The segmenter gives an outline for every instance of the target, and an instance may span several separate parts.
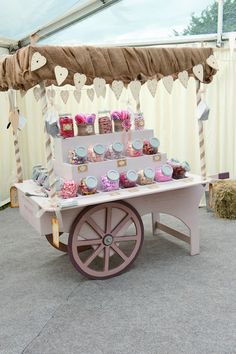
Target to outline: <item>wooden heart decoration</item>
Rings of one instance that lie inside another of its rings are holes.
[[[59,86],[64,82],[68,75],[68,69],[64,67],[62,67],[58,65],[54,68],[54,70],[57,83]]]
[[[188,72],[185,70],[179,73],[178,74],[178,78],[179,80],[186,89],[188,85],[188,78],[189,80]]]
[[[134,99],[135,99],[136,102],[140,101],[139,100],[139,95],[141,88],[141,82],[137,80],[133,81],[131,81],[129,85],[130,89]]]
[[[124,87],[124,85],[122,81],[115,80],[113,81],[111,86],[117,100],[119,100],[120,97],[123,89]]]
[[[62,90],[60,93],[61,98],[65,105],[67,103],[69,96],[69,91],[65,90]]]
[[[197,79],[200,79],[198,80],[203,81],[203,68],[202,64],[197,64],[199,65],[194,66],[192,70],[193,70],[193,72]]]
[[[19,116],[17,112],[10,112],[9,117],[9,122],[11,123],[13,130],[13,131],[16,135],[18,127],[19,123]]]
[[[53,99],[55,98],[56,93],[54,89],[48,89],[47,94],[48,98],[52,100]]]
[[[94,88],[95,92],[97,96],[98,97],[102,96],[104,92],[106,83],[104,79],[102,78],[96,78],[93,80]]]
[[[166,76],[162,78],[163,83],[168,93],[171,94],[173,86],[174,81],[172,76],[170,75],[168,76]]]
[[[85,74],[75,73],[74,76],[74,83],[77,90],[81,90],[84,85],[85,85],[87,79]]]
[[[47,61],[45,57],[38,52],[36,52],[32,55],[31,62],[31,71],[34,71],[44,66],[45,65]]]
[[[87,89],[87,94],[90,100],[93,101],[94,99],[95,93],[93,88],[89,88],[91,89]]]
[[[38,87],[34,87],[33,92],[35,98],[37,102],[40,100],[41,96],[41,89]]]
[[[75,98],[78,104],[79,102],[80,104],[81,95],[81,91],[79,90],[75,90],[73,93]]]
[[[151,79],[153,80],[148,80],[147,83],[147,87],[150,92],[154,98],[156,93],[157,87],[157,80],[155,79]]]
[[[218,64],[215,57],[213,56],[215,55],[210,55],[206,60],[207,64],[211,67],[216,70],[219,70]]]

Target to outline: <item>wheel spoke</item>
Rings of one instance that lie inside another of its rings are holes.
[[[111,225],[112,213],[112,209],[109,205],[106,209],[106,233],[110,233],[111,231]]]
[[[111,246],[114,251],[115,251],[125,262],[128,258],[122,250],[121,250],[114,242]]]
[[[101,238],[104,236],[104,232],[101,228],[91,217],[87,217],[86,222]]]
[[[110,247],[108,246],[109,247],[105,247],[104,254],[104,270],[106,273],[109,269],[110,252]]]
[[[134,235],[130,236],[117,236],[114,238],[115,242],[120,242],[131,241],[135,240],[133,241],[137,241],[137,235]]]
[[[102,250],[105,247],[102,243],[93,253],[90,257],[87,257],[89,258],[85,261],[84,266],[86,266],[90,265],[93,260],[100,254]]]
[[[116,226],[112,231],[113,232],[111,232],[113,236],[116,236],[118,232],[122,229],[131,218],[130,214],[128,213]]]
[[[94,239],[90,240],[77,240],[76,245],[78,246],[76,247],[83,246],[87,246],[87,245],[89,246],[101,244],[102,240],[103,239]]]

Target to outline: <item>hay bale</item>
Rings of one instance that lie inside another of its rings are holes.
[[[236,219],[236,181],[234,180],[220,180],[213,183],[212,190],[213,194],[212,195],[212,206],[214,211],[216,215],[222,218],[232,219]]]

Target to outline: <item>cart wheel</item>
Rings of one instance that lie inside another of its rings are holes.
[[[68,252],[68,246],[64,243],[60,241],[59,243],[59,247],[56,247],[53,243],[53,239],[52,234],[47,234],[49,235],[45,235],[46,238],[49,243],[56,249],[66,253]],[[62,234],[64,233],[60,233],[60,237]]]
[[[71,228],[68,241],[68,252],[72,263],[79,272],[89,278],[96,279],[106,279],[121,274],[129,266],[133,263],[141,248],[143,241],[144,228],[141,218],[135,209],[127,203],[119,201],[87,207],[77,216]],[[86,252],[80,253],[77,248],[82,246],[90,246],[90,250]]]

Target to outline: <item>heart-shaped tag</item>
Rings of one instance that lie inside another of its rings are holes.
[[[117,100],[119,100],[120,97],[123,89],[124,85],[122,81],[115,80],[113,81],[111,86]]]
[[[104,79],[102,78],[96,78],[93,80],[94,88],[95,92],[97,96],[98,97],[102,96],[104,93],[104,91],[106,83]]]
[[[198,80],[203,81],[203,68],[202,64],[197,64],[199,65],[194,66],[192,70],[197,79],[200,79]]]
[[[79,102],[80,104],[81,95],[81,91],[79,90],[75,90],[73,93],[75,98],[78,104]]]
[[[215,57],[213,56],[215,55],[210,55],[206,60],[207,64],[211,67],[216,70],[219,70],[218,64]]]
[[[9,117],[9,122],[11,123],[13,130],[13,131],[16,135],[18,127],[19,123],[19,114],[16,112],[10,112]]]
[[[154,98],[156,93],[157,87],[157,80],[155,79],[151,79],[153,80],[148,80],[147,83],[147,87],[150,92]]]
[[[188,78],[189,80],[188,73],[185,69],[184,71],[183,71],[179,73],[178,74],[178,78],[179,80],[186,89],[188,85]]]
[[[41,91],[39,87],[34,87],[33,92],[35,98],[37,102],[40,100],[41,96]]]
[[[62,67],[58,65],[54,68],[54,70],[57,83],[59,86],[64,82],[68,75],[68,69],[64,67]]]
[[[171,94],[173,86],[173,82],[174,82],[173,78],[170,74],[169,76],[166,76],[162,78],[163,83],[168,93]]]
[[[56,93],[54,89],[48,89],[47,91],[47,95],[50,100],[53,100],[55,97]]]
[[[130,89],[134,99],[135,99],[136,102],[140,101],[139,100],[139,95],[141,88],[141,82],[137,80],[133,81],[131,81],[129,85]]]
[[[74,83],[77,90],[81,90],[84,85],[85,85],[87,79],[85,74],[75,73],[74,76]]]
[[[65,90],[62,90],[60,93],[61,98],[65,105],[67,103],[69,96],[69,91]]]
[[[31,71],[34,71],[44,66],[45,65],[47,61],[45,57],[38,52],[36,52],[32,55],[31,62]]]
[[[91,89],[87,89],[87,94],[90,100],[93,101],[94,99],[95,93],[93,88],[89,88]]]

